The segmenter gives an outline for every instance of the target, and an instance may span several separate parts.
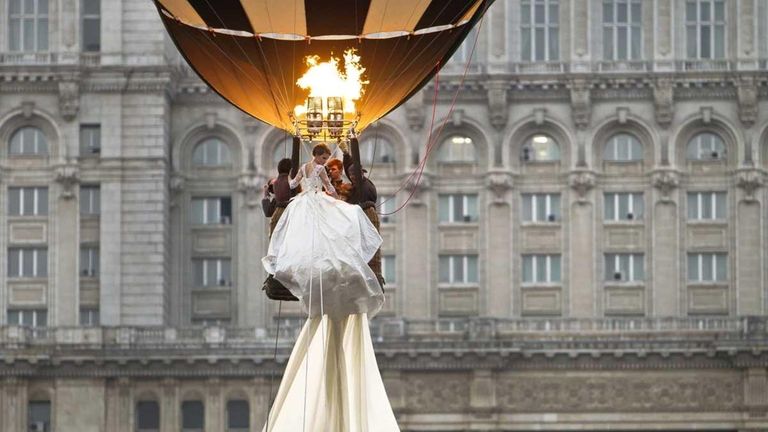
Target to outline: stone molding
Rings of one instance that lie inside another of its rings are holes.
[[[764,170],[753,168],[744,168],[737,170],[737,186],[744,191],[744,200],[748,202],[755,202],[757,198],[756,194],[757,190],[764,186],[766,174]]]
[[[592,110],[590,83],[585,79],[574,79],[569,83],[570,93],[571,111],[574,124],[579,129],[584,129],[588,127],[590,123]]]
[[[680,174],[678,171],[671,169],[658,169],[653,172],[651,177],[653,186],[661,193],[660,201],[668,203],[673,202],[672,191],[678,188],[680,183]]]
[[[758,113],[758,92],[754,77],[748,76],[741,76],[736,82],[738,109],[738,116],[744,126],[751,127],[756,121]]]
[[[655,115],[657,123],[663,128],[666,128],[670,126],[673,119],[674,111],[674,83],[672,78],[668,77],[661,77],[655,81],[653,92]]]
[[[486,184],[488,188],[493,194],[493,204],[501,204],[506,203],[505,199],[507,191],[511,190],[514,184],[513,175],[507,171],[489,171],[486,177]]]
[[[593,189],[597,182],[596,175],[593,171],[585,170],[574,170],[569,175],[569,185],[577,194],[577,202],[582,205],[589,203],[588,196],[589,191]]]
[[[80,183],[80,173],[77,165],[73,164],[64,164],[56,167],[56,174],[55,181],[62,186],[62,190],[60,196],[65,199],[72,199],[75,195],[75,187]]]

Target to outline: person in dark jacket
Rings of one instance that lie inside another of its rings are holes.
[[[377,191],[373,182],[365,175],[367,171],[355,165],[352,156],[344,150],[343,155],[343,163],[345,173],[351,182],[351,187],[348,192],[348,197],[347,202],[351,204],[356,204],[360,206],[373,225],[380,231],[380,223],[378,215],[376,211],[377,195]],[[371,269],[375,274],[382,287],[386,284],[382,274],[381,261],[381,253],[380,248],[368,264]]]
[[[285,158],[280,160],[277,167],[278,171],[277,178],[270,180],[265,187],[265,196],[262,202],[262,208],[266,217],[270,217],[270,239],[273,232],[290,201],[298,189],[291,190],[289,183],[290,181],[289,175],[292,167],[292,163],[291,159]],[[278,281],[272,275],[268,275],[263,287],[269,297],[276,300],[297,301],[298,299],[294,296]],[[272,197],[268,197],[271,193]]]

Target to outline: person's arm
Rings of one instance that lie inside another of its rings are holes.
[[[303,176],[303,174],[304,170],[302,166],[302,169],[299,169],[295,177],[289,180],[289,185],[291,189],[295,189],[299,184]]]
[[[324,169],[320,169],[320,178],[324,186],[329,193],[329,194],[335,198],[338,198],[338,195],[335,189],[331,183],[329,178],[325,169],[323,168]]]
[[[353,160],[350,154],[346,151],[344,151],[343,154],[343,160],[342,158],[344,172],[347,177],[351,180],[351,175],[350,168],[353,163]]]

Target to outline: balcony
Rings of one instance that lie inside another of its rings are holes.
[[[78,65],[84,67],[100,67],[102,54],[98,52],[73,52],[62,53],[52,52],[0,52],[0,66],[74,66]]]

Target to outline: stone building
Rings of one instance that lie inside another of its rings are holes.
[[[768,0],[497,0],[481,23],[432,85],[362,135],[363,155],[380,192],[382,214],[409,204],[383,220],[387,307],[372,324],[381,369],[403,431],[642,430],[763,430],[768,428],[768,230],[766,176],[768,164]],[[260,290],[267,226],[258,204],[262,186],[286,151],[286,135],[249,118],[219,99],[185,66],[166,35],[151,2],[138,0],[0,0],[0,254],[6,263],[0,268],[0,431],[113,432],[258,431],[303,316],[293,304],[268,303]],[[432,151],[418,187],[410,176],[429,147]]]

